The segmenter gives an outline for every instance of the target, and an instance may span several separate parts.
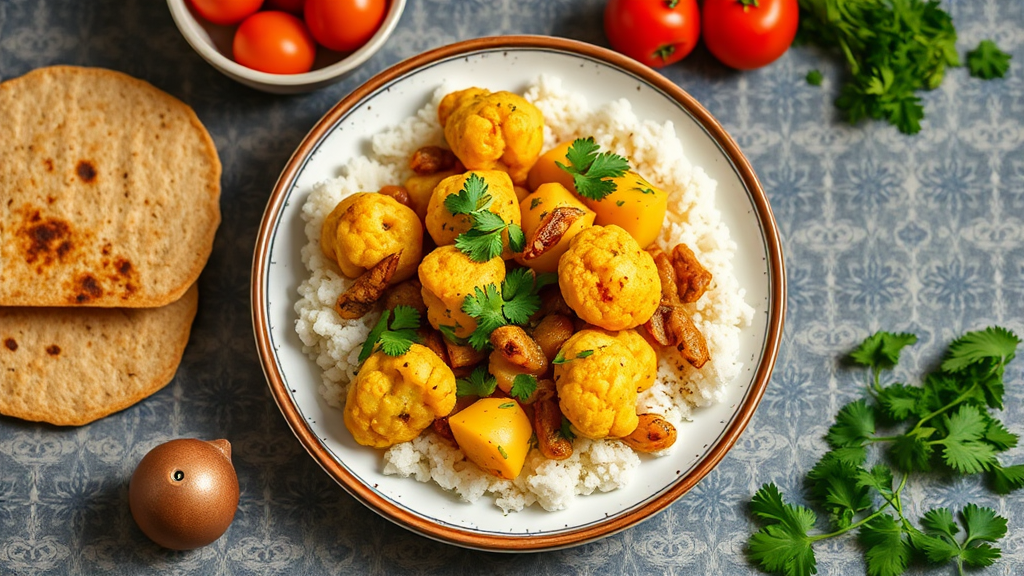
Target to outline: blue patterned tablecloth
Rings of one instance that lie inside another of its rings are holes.
[[[907,352],[896,376],[912,380],[933,362],[948,340],[966,331],[998,323],[1024,335],[1024,3],[1019,0],[943,0],[958,29],[961,54],[989,37],[1014,56],[1008,79],[986,82],[970,78],[964,68],[951,71],[940,88],[923,96],[927,114],[920,134],[909,138],[885,123],[844,124],[831,105],[842,73],[837,62],[813,48],[797,47],[768,68],[740,74],[723,69],[703,49],[662,72],[708,107],[738,141],[764,184],[783,235],[789,284],[788,317],[774,377],[750,426],[721,464],[690,493],[659,515],[630,530],[578,548],[526,555],[485,554],[436,543],[397,527],[356,502],[317,467],[295,439],[268,393],[254,346],[249,311],[249,272],[260,216],[279,172],[306,132],[341,97],[385,67],[438,45],[483,35],[526,33],[557,35],[607,45],[601,26],[602,0],[412,0],[387,46],[346,81],[311,94],[289,97],[266,95],[235,84],[206,64],[179,35],[162,0],[0,0],[0,79],[11,79],[38,67],[61,63],[110,67],[145,79],[192,105],[212,134],[223,162],[223,220],[209,264],[200,280],[201,306],[178,376],[165,389],[130,409],[81,428],[57,428],[0,417],[0,574],[451,574],[483,572],[498,574],[755,574],[743,551],[753,524],[745,508],[751,493],[771,479],[789,494],[798,494],[802,476],[825,450],[822,436],[837,408],[859,395],[865,375],[842,366],[840,356],[877,328],[917,332],[922,341]],[[148,541],[130,518],[127,482],[140,458],[155,444],[176,437],[227,438],[232,442],[241,490],[240,508],[226,535],[212,545],[192,552],[169,552]],[[1008,518],[1010,530],[1002,545],[1005,557],[983,574],[1024,574],[1024,494],[996,497],[975,479],[917,479],[908,493],[912,514],[939,504],[958,508],[970,500],[993,507]],[[863,574],[862,553],[849,537],[819,547],[819,574]],[[1012,431],[1024,434],[1024,360],[1009,368],[1005,420]],[[814,67],[826,75],[823,87],[809,86],[803,78]],[[1024,463],[1024,449],[1009,452],[1009,459]]]

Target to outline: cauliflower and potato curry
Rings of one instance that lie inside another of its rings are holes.
[[[409,161],[414,174],[403,185],[350,195],[339,203],[322,224],[320,249],[346,276],[357,280],[334,307],[343,318],[387,307],[363,346],[358,373],[349,387],[343,421],[358,443],[380,449],[413,439],[429,428],[460,447],[468,460],[497,477],[515,479],[534,443],[546,458],[559,459],[571,456],[573,436],[620,439],[639,453],[668,449],[677,436],[673,426],[656,414],[636,414],[637,396],[656,382],[659,353],[668,346],[699,348],[700,332],[684,321],[711,278],[684,245],[675,261],[653,245],[665,220],[667,194],[630,170],[627,159],[600,150],[591,138],[564,143],[541,156],[544,121],[538,109],[518,95],[473,88],[448,94],[437,110],[450,151],[435,146],[418,150]]]

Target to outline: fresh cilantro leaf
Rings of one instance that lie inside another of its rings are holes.
[[[509,395],[512,397],[524,402],[528,400],[532,394],[536,391],[538,384],[537,378],[529,374],[517,374],[514,379]]]
[[[989,479],[993,491],[999,494],[1007,494],[1013,491],[1024,487],[1024,465],[1014,465],[1005,468],[995,464],[990,472]]]
[[[993,446],[996,451],[1004,451],[1016,446],[1018,442],[1018,436],[1009,431],[999,420],[985,414],[987,425],[983,438],[984,441]]]
[[[367,338],[362,347],[358,359],[360,364],[364,362],[371,355],[376,344],[380,338],[380,335],[386,330],[388,321],[390,317],[391,310],[384,310],[377,322],[368,334]]]
[[[514,402],[506,402],[501,404],[497,407],[500,409],[508,409],[512,408],[517,404]]]
[[[564,353],[560,350],[556,354],[556,355],[552,361],[552,365],[557,365],[566,363],[567,361],[565,358]]]
[[[503,241],[500,231],[492,232],[483,232],[472,227],[470,230],[459,235],[455,241],[455,246],[462,252],[468,255],[470,259],[476,262],[486,262],[500,255],[503,249]]]
[[[924,532],[930,535],[946,537],[952,541],[959,530],[952,513],[948,508],[939,508],[930,510],[923,515],[921,522]]]
[[[751,510],[757,518],[766,521],[766,525],[749,539],[748,548],[750,558],[768,571],[780,573],[789,576],[805,576],[817,573],[816,562],[808,532],[814,525],[816,518],[813,512],[805,507],[786,504],[776,486],[770,483],[763,486],[753,497],[751,503]]]
[[[947,465],[959,472],[965,474],[971,474],[989,470],[995,462],[993,446],[980,441],[986,430],[986,423],[980,411],[976,407],[963,405],[954,415],[943,417],[943,423],[947,431],[946,437],[933,442],[944,445],[943,458]]]
[[[455,326],[443,325],[438,326],[438,329],[447,340],[458,345],[464,345],[468,344],[468,338],[463,338],[456,335],[455,331],[462,327],[457,322]]]
[[[594,350],[590,349],[586,350],[584,350],[579,352],[576,357],[578,359],[586,358],[594,354]]]
[[[966,534],[965,546],[977,541],[994,542],[1005,536],[1007,529],[1007,519],[997,515],[993,509],[979,506],[973,503],[968,503],[961,512]]]
[[[475,173],[470,173],[464,183],[463,187],[458,194],[451,194],[444,199],[444,207],[453,215],[469,214],[488,209],[494,199],[488,193],[488,185],[482,177]]]
[[[1012,332],[1000,327],[990,327],[981,331],[969,332],[951,343],[949,347],[947,356],[941,366],[942,370],[954,373],[964,371],[969,365],[989,360],[994,360],[1001,365],[1008,363],[1015,355],[1015,351],[1020,339]]]
[[[992,547],[988,544],[983,543],[976,546],[973,546],[962,551],[961,556],[963,562],[969,566],[981,568],[992,565],[995,561],[1001,557],[1001,551],[997,548]]]
[[[861,541],[867,549],[865,554],[867,561],[867,571],[870,576],[898,576],[905,571],[909,562],[911,551],[910,544],[901,524],[889,514],[882,514],[869,521],[861,527],[858,534]]]
[[[888,466],[882,465],[876,465],[869,471],[858,468],[856,479],[858,486],[875,490],[884,497],[888,499],[892,498],[894,494],[893,485],[893,475],[891,470]]]
[[[921,388],[907,385],[900,383],[896,383],[883,388],[878,394],[877,399],[885,414],[895,422],[901,422],[916,414],[920,414],[919,403],[923,392]]]
[[[569,162],[568,166],[556,161],[557,166],[573,176],[576,191],[584,197],[594,200],[601,200],[616,190],[616,183],[611,179],[625,175],[629,168],[628,160],[621,156],[610,152],[599,152],[600,146],[594,141],[593,137],[575,139],[567,151],[566,158]]]
[[[1011,55],[1000,50],[996,44],[990,40],[982,40],[976,48],[967,54],[967,61],[971,76],[987,80],[1004,77],[1009,68]]]
[[[850,358],[855,362],[862,365],[878,369],[891,369],[898,364],[900,354],[903,348],[917,343],[917,336],[909,333],[892,333],[881,331],[868,337],[850,354]]]
[[[508,455],[501,445],[497,445],[497,449],[502,458],[507,460],[508,459]]]
[[[926,440],[935,432],[935,428],[920,428],[913,432],[900,435],[895,438],[889,450],[889,456],[897,469],[906,472],[916,471],[926,472],[931,469],[931,460],[934,450]]]
[[[805,78],[807,83],[814,86],[821,86],[823,80],[823,76],[821,72],[816,69],[811,69],[807,74]]]
[[[858,483],[859,472],[868,473],[858,467],[836,457],[830,452],[825,454],[807,474],[806,483],[810,499],[820,504],[828,513],[835,527],[841,529],[849,527],[855,514],[871,507],[873,503],[867,486]]]
[[[496,386],[496,379],[490,375],[485,365],[480,365],[475,368],[468,378],[460,378],[456,380],[456,393],[457,397],[470,396],[487,397],[494,393]]]
[[[911,94],[905,94],[882,104],[882,108],[888,121],[894,125],[902,132],[906,134],[915,134],[921,130],[920,122],[924,117],[924,110],[920,98]]]
[[[522,252],[525,248],[526,242],[525,235],[520,225],[514,223],[510,223],[507,228],[510,248],[513,252]]]
[[[835,424],[829,429],[826,439],[832,448],[837,448],[853,446],[863,446],[871,437],[875,431],[874,411],[867,405],[866,400],[860,399],[844,406],[837,415]]]
[[[959,546],[956,542],[944,537],[935,536],[920,532],[913,532],[910,536],[911,543],[917,549],[924,553],[925,557],[931,562],[937,564],[945,563],[961,554]]]
[[[489,336],[493,330],[507,323],[502,311],[504,302],[495,284],[488,284],[482,288],[474,287],[474,294],[468,294],[464,299],[462,307],[463,312],[477,320],[477,327],[469,337],[469,342],[472,347],[478,350],[485,350],[489,345]]]
[[[408,352],[414,342],[419,342],[420,338],[416,331],[420,325],[420,313],[410,306],[399,305],[392,310],[385,310],[369,334],[361,349],[358,359],[361,364],[372,354],[375,347],[379,343],[383,352],[390,356],[399,356]],[[390,321],[391,329],[387,328]]]
[[[539,283],[529,268],[517,268],[508,273],[502,283],[500,291],[495,284],[489,284],[483,287],[474,287],[474,293],[466,296],[462,305],[463,312],[477,320],[477,327],[469,337],[469,342],[476,350],[484,350],[490,345],[489,340],[491,332],[498,327],[510,324],[525,324],[534,313],[540,308]]]
[[[586,358],[594,354],[595,351],[591,349],[587,349],[579,352],[575,357],[571,358],[566,358],[563,352],[560,350],[552,361],[552,364],[564,364],[573,360]]]
[[[504,230],[507,225],[503,219],[497,214],[488,210],[475,211],[471,216],[474,223],[473,228],[475,230],[486,233]]]

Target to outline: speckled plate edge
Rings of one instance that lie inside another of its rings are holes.
[[[766,196],[750,164],[734,141],[708,111],[678,86],[651,69],[612,51],[573,40],[540,36],[503,36],[473,39],[437,48],[399,63],[373,77],[334,106],[311,130],[286,165],[269,199],[261,224],[254,255],[251,288],[251,302],[255,338],[263,369],[274,399],[297,438],[318,464],[347,491],[366,506],[399,525],[430,538],[455,545],[491,551],[526,552],[570,547],[608,536],[630,527],[658,513],[692,488],[716,466],[735,443],[749,422],[768,384],[781,341],[785,309],[785,276],[779,231]],[[665,491],[622,514],[572,530],[550,534],[513,536],[469,530],[433,522],[398,505],[362,483],[336,461],[307,425],[291,398],[275,357],[267,316],[265,283],[275,224],[304,161],[338,122],[363,100],[397,79],[432,63],[482,51],[524,47],[547,49],[577,54],[609,64],[641,79],[676,102],[701,125],[728,158],[745,188],[755,212],[766,248],[769,283],[768,324],[762,351],[749,389],[717,442],[699,462]]]

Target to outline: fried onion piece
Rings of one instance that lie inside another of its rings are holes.
[[[672,424],[656,414],[640,414],[638,427],[630,434],[620,439],[636,451],[646,453],[656,452],[667,449],[673,445],[677,437],[676,429]]]
[[[399,251],[384,258],[371,268],[356,278],[354,284],[345,292],[338,297],[334,309],[343,319],[358,319],[370,311],[374,304],[383,294],[398,267],[402,251]]]
[[[411,199],[408,191],[405,187],[396,185],[384,185],[379,191],[379,193],[391,197],[406,207],[413,208]]]
[[[678,295],[683,303],[692,303],[697,301],[709,287],[712,279],[712,274],[703,267],[697,259],[693,251],[685,243],[680,243],[673,248],[671,259],[672,266],[674,270]]]
[[[421,343],[435,353],[446,364],[451,365],[447,348],[443,337],[440,332],[434,330],[428,326],[424,328],[420,328],[417,332],[421,339]]]
[[[542,349],[549,362],[554,359],[562,345],[571,337],[575,330],[571,317],[556,313],[545,315],[533,330],[533,338]]]
[[[449,366],[454,370],[471,367],[483,361],[486,357],[486,353],[482,351],[478,351],[468,344],[460,344],[454,343],[445,338],[444,343],[447,349],[449,361]]]
[[[539,399],[533,404],[533,417],[534,431],[536,435],[538,448],[545,457],[555,460],[562,460],[570,457],[573,452],[572,443],[561,434],[563,416],[559,408],[557,399],[553,394]],[[545,380],[540,383],[551,382],[552,381]]]
[[[554,209],[544,217],[528,241],[523,252],[523,260],[535,259],[560,242],[563,236],[569,229],[575,221],[584,216],[586,212],[582,209],[570,206],[561,206]]]
[[[453,168],[456,162],[456,157],[451,151],[437,146],[425,146],[415,151],[410,160],[410,167],[417,175],[428,175]]]
[[[676,274],[671,259],[660,247],[653,245],[646,250],[653,257],[657,270],[662,289],[661,306],[671,306],[680,303],[677,286]]]
[[[701,368],[710,358],[706,340],[683,307],[678,305],[668,306],[662,305],[645,325],[645,329],[658,344],[665,346],[675,346],[686,361],[696,368]]]
[[[537,374],[543,373],[547,369],[548,361],[543,350],[539,345],[522,327],[514,325],[506,325],[494,329],[490,335],[490,342],[494,346],[494,350],[510,363],[522,369],[522,371]]]

